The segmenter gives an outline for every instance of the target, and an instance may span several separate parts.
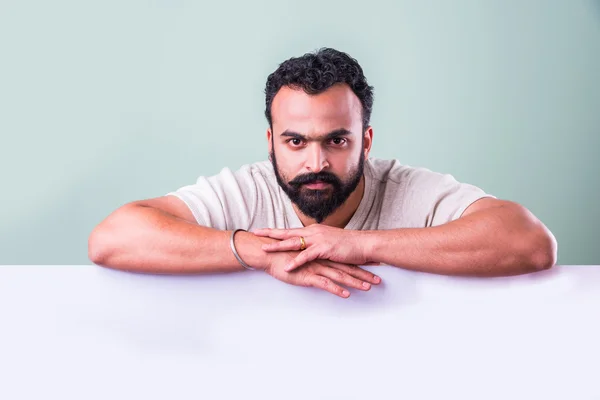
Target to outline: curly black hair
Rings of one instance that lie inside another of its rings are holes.
[[[368,84],[361,67],[357,61],[346,53],[330,48],[322,48],[313,53],[307,53],[300,57],[291,58],[280,64],[276,71],[270,74],[267,79],[265,91],[266,99],[266,106],[265,115],[272,130],[272,122],[271,107],[273,99],[278,91],[284,86],[299,88],[312,95],[321,93],[337,83],[347,83],[359,99],[362,105],[363,132],[369,125],[374,98],[373,87]]]

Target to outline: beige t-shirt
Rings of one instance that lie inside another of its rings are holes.
[[[365,162],[365,190],[360,205],[344,229],[365,230],[429,227],[443,224],[459,218],[465,209],[475,201],[483,197],[494,197],[475,186],[457,181],[452,175],[437,173],[425,168],[402,165],[398,160],[385,160],[370,157]],[[222,230],[270,228],[299,228],[303,226],[292,206],[292,202],[278,184],[270,161],[267,160],[242,166],[237,172],[225,167],[216,176],[200,176],[194,184],[185,186],[166,195],[175,195],[187,204],[198,224]]]

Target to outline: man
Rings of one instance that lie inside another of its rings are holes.
[[[216,176],[198,178],[197,182],[158,198],[132,202],[116,210],[96,227],[89,238],[89,257],[96,264],[124,270],[154,273],[214,273],[250,270],[261,270],[284,282],[297,285],[318,287],[344,298],[350,295],[348,288],[367,290],[381,279],[359,266],[378,263],[425,272],[450,275],[493,276],[522,274],[550,268],[556,263],[557,244],[551,232],[523,206],[491,196],[475,186],[458,182],[450,175],[400,164],[397,160],[385,160],[368,157],[374,136],[369,121],[373,104],[373,91],[356,60],[334,49],[322,49],[317,52],[287,60],[268,77],[265,93],[269,160],[246,165],[234,172],[226,168]]]

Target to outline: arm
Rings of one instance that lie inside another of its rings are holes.
[[[556,264],[557,244],[553,235],[531,212],[516,203],[489,198],[485,198],[474,203],[456,220],[434,227],[362,232],[365,245],[366,257],[370,260],[420,271],[448,275],[487,276],[504,276],[522,274],[549,268]]]
[[[480,276],[507,276],[533,272],[549,268],[556,263],[557,244],[554,237],[548,229],[525,208],[515,203],[485,197],[475,202],[457,219],[438,226],[422,228],[403,228],[386,230],[360,231],[348,230],[317,224],[305,228],[285,230],[263,229],[253,232],[258,235],[283,240],[262,247],[269,252],[296,250],[300,245],[299,236],[304,238],[307,248],[286,266],[286,271],[290,271],[313,259],[325,259],[360,264],[375,262],[425,272],[447,275]]]
[[[118,209],[94,229],[89,238],[89,258],[96,264],[111,268],[135,272],[171,274],[213,273],[245,271],[233,254],[229,244],[231,231],[222,230],[198,225],[188,207],[177,198],[166,196],[149,200],[131,203]],[[283,266],[295,256],[297,252],[268,254],[261,249],[261,245],[278,241],[273,239],[259,237],[247,232],[238,232],[235,237],[236,249],[244,261],[252,267],[262,270],[279,280],[293,285],[319,288],[346,299],[351,294],[340,285],[361,290],[369,290],[372,284],[380,284],[380,279],[370,272],[355,266],[324,260],[313,261],[297,271],[285,272]]]
[[[88,243],[89,259],[96,264],[112,268],[137,272],[174,274],[228,272],[241,271],[245,270],[236,259],[229,246],[230,231],[224,231],[198,225],[188,208],[179,199],[169,196],[130,203],[116,210],[97,226],[91,233]],[[267,254],[260,249],[261,244],[276,240],[265,238],[260,238],[245,232],[238,232],[235,237],[236,248],[244,261],[252,267],[266,268]]]

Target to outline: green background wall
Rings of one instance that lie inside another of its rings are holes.
[[[528,0],[496,1],[291,1],[273,0],[228,2],[174,1],[5,1],[0,2],[0,264],[87,264],[87,237],[94,226],[116,208],[132,200],[159,196],[227,166],[233,168],[267,158],[263,90],[266,77],[282,60],[329,45],[357,57],[376,93],[372,122],[375,134],[372,157],[397,158],[404,163],[453,174],[457,179],[477,185],[496,196],[520,202],[542,219],[558,238],[560,264],[600,264],[600,192],[600,1],[538,1]]]

